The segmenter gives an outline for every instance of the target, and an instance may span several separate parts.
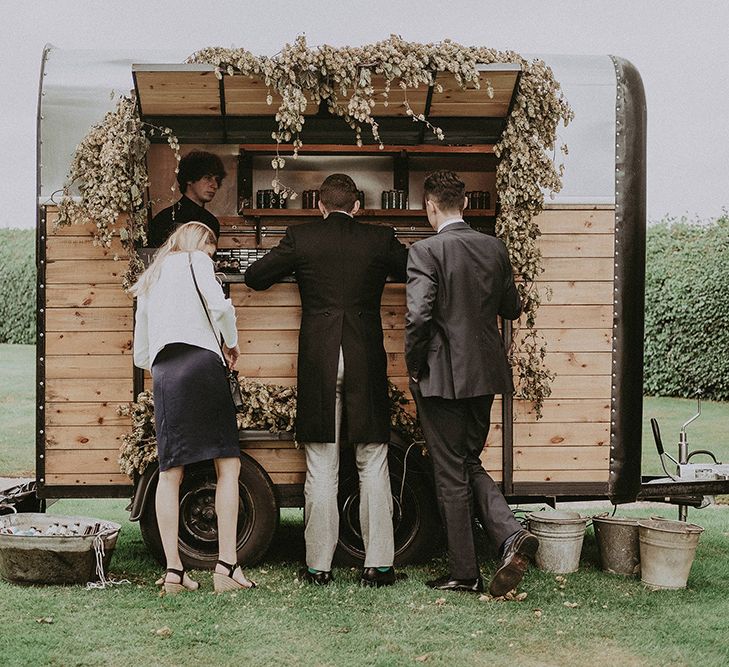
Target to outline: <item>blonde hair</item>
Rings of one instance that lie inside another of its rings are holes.
[[[205,224],[195,221],[191,221],[180,226],[172,233],[164,245],[160,247],[154,255],[153,259],[149,266],[141,275],[133,286],[128,290],[132,295],[137,296],[148,291],[158,280],[164,260],[171,254],[181,252],[205,251],[208,245],[216,246],[216,238],[214,232]]]

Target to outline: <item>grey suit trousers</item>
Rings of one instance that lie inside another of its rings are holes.
[[[343,402],[344,380],[344,358],[340,348],[336,393],[336,418],[335,423],[336,443],[305,443],[307,471],[304,490],[305,500],[304,516],[307,566],[320,571],[330,571],[339,533],[339,519],[337,499],[340,446],[340,432]],[[360,500],[359,515],[365,550],[365,567],[387,567],[394,563],[394,541],[392,517],[393,510],[387,457],[388,443],[361,443],[354,445],[359,481]]]
[[[417,383],[410,383],[410,389],[415,399],[428,450],[433,463],[437,500],[447,535],[450,576],[457,579],[473,579],[479,575],[473,532],[473,510],[497,548],[501,547],[506,539],[521,528],[499,488],[482,466],[480,457],[490,426],[490,414],[494,396],[490,395],[461,399],[446,399],[439,397],[423,397]]]

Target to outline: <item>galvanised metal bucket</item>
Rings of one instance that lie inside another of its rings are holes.
[[[639,520],[639,530],[641,567],[641,581],[654,588],[671,589],[685,589],[700,536],[704,529],[697,525],[679,521],[663,520]]]
[[[567,511],[554,511],[550,512],[535,512],[528,515],[529,529],[539,540],[539,546],[535,558],[536,566],[545,571],[562,574],[574,572],[578,570],[585,530],[588,519],[575,512]]]
[[[602,570],[607,572],[627,576],[637,576],[640,572],[640,555],[638,518],[610,517],[606,515],[597,515],[592,517]]]
[[[96,554],[93,541],[98,537],[104,543],[103,570],[106,574],[121,526],[114,522],[86,517],[53,515],[41,513],[19,513],[0,517],[0,527],[28,533],[32,527],[43,533],[56,524],[65,525],[79,524],[81,531],[90,530],[88,535],[50,535],[0,534],[0,576],[9,581],[22,584],[82,584],[98,580]]]

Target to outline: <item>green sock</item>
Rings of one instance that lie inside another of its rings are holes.
[[[309,573],[313,574],[317,574],[321,572],[321,571],[318,570],[310,567],[306,568],[308,569]]]
[[[386,566],[388,567],[377,567],[376,569],[381,572],[388,572],[391,568],[391,566]]]

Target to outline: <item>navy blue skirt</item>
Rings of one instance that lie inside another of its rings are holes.
[[[235,415],[235,409],[228,385],[225,366],[219,356],[210,350],[182,343],[175,343],[166,345],[157,355],[152,366],[154,401],[154,411],[160,470],[217,458],[236,457],[240,455],[239,436]]]

